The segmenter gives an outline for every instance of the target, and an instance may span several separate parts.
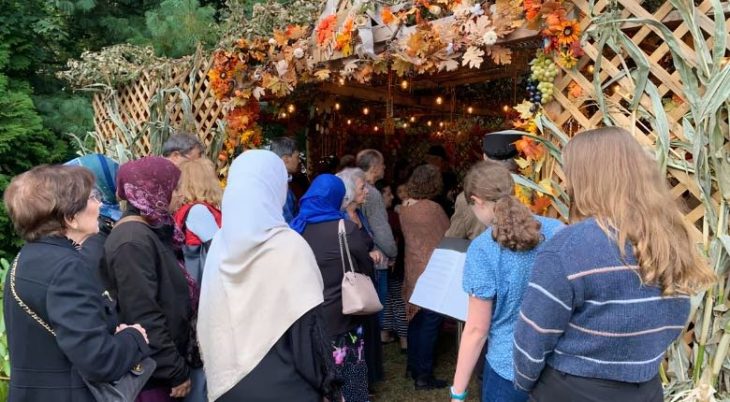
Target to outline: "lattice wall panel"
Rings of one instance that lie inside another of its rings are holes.
[[[603,116],[596,104],[596,89],[593,83],[592,67],[600,55],[597,44],[590,41],[584,45],[585,55],[581,58],[575,71],[567,71],[555,81],[555,103],[548,108],[550,117],[567,133],[572,136],[583,130],[603,126]],[[625,23],[622,29],[642,50],[650,63],[650,79],[658,88],[660,96],[667,101],[674,99],[671,109],[667,110],[671,140],[685,140],[681,120],[690,108],[684,101],[684,92],[679,73],[675,71],[670,50],[659,34],[658,29],[647,24],[640,25]],[[626,111],[635,87],[633,81],[627,77],[619,78],[621,71],[621,58],[605,48],[603,54],[601,79],[607,99],[609,113],[616,122],[631,131],[640,142],[648,147],[654,147],[657,140],[656,136],[648,122],[640,116]],[[644,18],[662,22],[672,31],[691,62],[696,62],[688,27],[680,22],[680,17],[668,0],[652,12],[647,11],[648,6],[644,6],[642,1],[630,0],[618,0],[624,18]],[[672,194],[687,205],[686,221],[693,227],[697,240],[701,240],[704,209],[700,200],[700,192],[693,178],[683,171],[669,169],[668,180],[672,188]],[[714,24],[711,18],[712,8],[710,0],[704,0],[697,7],[698,21],[711,49]],[[577,16],[590,16],[589,0],[573,0]],[[656,113],[649,98],[645,95],[640,101],[643,108],[651,114]],[[597,0],[593,12],[598,13],[606,11],[610,1]],[[590,24],[590,18],[579,18],[584,31]],[[577,84],[583,93],[577,96],[569,90]],[[684,150],[672,149],[676,156],[684,157]],[[556,178],[562,181],[562,171],[556,170]],[[623,54],[624,59],[631,63],[631,56]],[[730,40],[725,46],[730,51]]]
[[[98,93],[93,100],[96,130],[105,141],[104,148],[110,146],[113,138],[119,141],[131,150],[136,155],[146,155],[151,153],[152,149],[150,142],[149,129],[145,129],[145,125],[150,119],[150,108],[152,99],[161,90],[178,87],[190,98],[192,114],[196,132],[206,145],[210,144],[218,127],[219,120],[223,118],[223,105],[215,99],[211,91],[207,76],[212,60],[202,59],[196,62],[181,64],[165,74],[142,73],[136,81],[117,90],[116,97],[108,93]],[[170,124],[175,129],[179,129],[183,123],[184,111],[180,95],[167,95],[166,109]],[[124,128],[115,123],[115,119],[131,131],[133,135],[124,135]]]

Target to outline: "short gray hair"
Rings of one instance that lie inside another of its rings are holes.
[[[205,147],[197,136],[187,133],[178,133],[170,136],[163,145],[162,150],[162,156],[169,157],[174,152],[178,152],[183,155],[187,155],[196,148],[200,150],[202,155],[205,151]]]
[[[356,192],[356,183],[357,179],[365,180],[365,174],[363,170],[359,168],[346,168],[335,175],[338,177],[344,182],[345,186],[346,192],[341,209],[344,210],[350,203],[354,201]]]
[[[357,167],[361,169],[366,172],[370,170],[375,164],[380,162],[384,162],[384,158],[381,152],[374,149],[367,149],[360,151],[357,155],[356,161]]]
[[[270,150],[280,157],[293,155],[299,149],[295,140],[289,137],[278,137],[271,140],[270,146]]]

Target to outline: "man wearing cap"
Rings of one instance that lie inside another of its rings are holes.
[[[488,133],[484,135],[482,144],[484,160],[490,160],[504,164],[510,171],[515,172],[517,168],[513,158],[517,155],[517,151],[513,143],[521,138],[521,134],[514,134],[510,131],[498,132]],[[450,227],[444,236],[449,237],[460,238],[472,240],[481,234],[486,228],[476,217],[466,201],[465,195],[462,191],[456,198],[455,207],[455,211],[451,219]]]
[[[450,168],[448,162],[448,156],[444,147],[440,145],[431,145],[425,156],[425,162],[438,168],[441,172],[443,185],[442,192],[433,201],[437,202],[444,210],[450,218],[454,212],[453,195],[452,191],[455,190],[458,184],[458,180],[456,175]]]

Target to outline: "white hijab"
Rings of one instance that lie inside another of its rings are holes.
[[[214,401],[232,388],[252,371],[293,323],[305,313],[323,302],[323,281],[314,256],[305,240],[287,226],[282,213],[287,194],[287,173],[283,161],[271,151],[250,150],[235,159],[229,172],[229,181],[222,200],[222,226],[213,239],[207,258],[202,282],[197,330],[206,373],[209,400]]]

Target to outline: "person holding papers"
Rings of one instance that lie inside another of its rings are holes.
[[[518,318],[520,304],[525,291],[539,245],[564,226],[558,220],[533,215],[527,207],[514,197],[514,182],[509,171],[499,163],[491,161],[483,161],[474,166],[465,178],[465,196],[477,218],[489,228],[472,242],[467,251],[463,277],[463,290],[470,295],[467,318],[460,345],[457,365],[451,392],[452,401],[465,400],[469,381],[487,338],[490,342],[484,367],[482,387],[482,402],[527,402],[528,394],[513,387],[515,374],[513,370],[513,327]]]
[[[408,183],[408,193],[411,198],[404,203],[400,210],[400,220],[405,242],[405,261],[404,300],[409,302],[419,276],[423,273],[434,250],[438,245],[449,226],[449,220],[442,207],[430,199],[441,194],[442,183],[441,172],[433,165],[422,165],[415,169]],[[408,303],[406,307],[406,316],[409,321],[408,332],[408,367],[415,382],[415,389],[422,390],[444,388],[449,384],[445,381],[433,378],[433,352],[443,318],[435,312],[420,308],[413,304]]]

